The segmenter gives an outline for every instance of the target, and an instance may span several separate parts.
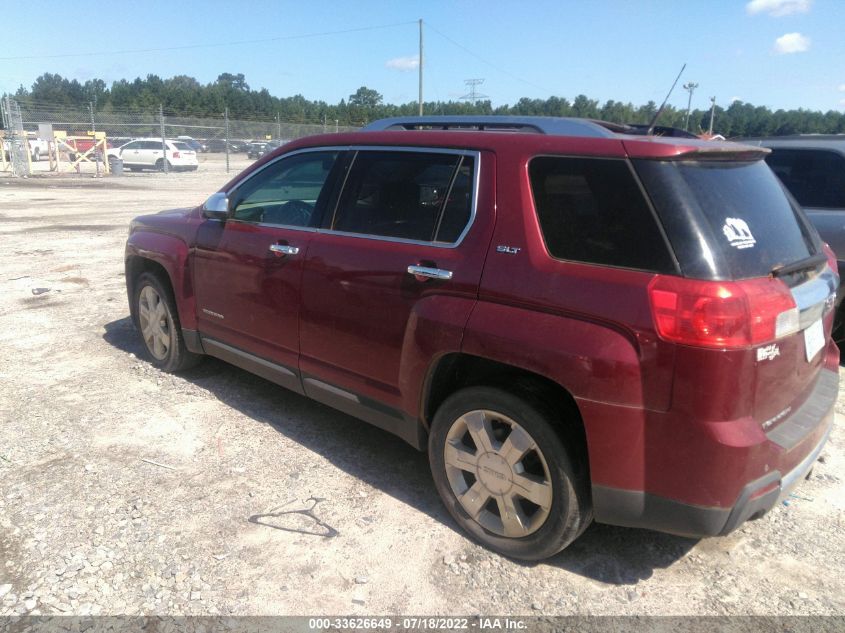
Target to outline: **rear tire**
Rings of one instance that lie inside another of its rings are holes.
[[[589,484],[585,476],[578,475],[565,445],[552,426],[556,416],[542,402],[526,400],[499,389],[487,387],[471,387],[456,392],[441,405],[434,418],[429,439],[429,460],[436,487],[449,512],[461,527],[486,546],[509,557],[526,560],[540,560],[556,554],[577,538],[592,520]]]
[[[160,171],[164,171],[164,160],[162,159],[158,159],[155,164],[155,166],[156,170]],[[173,171],[173,169],[172,165],[168,160],[167,163],[168,172]]]
[[[137,325],[153,365],[167,372],[177,372],[185,370],[197,364],[203,357],[187,350],[182,334],[178,314],[169,284],[163,283],[161,279],[153,273],[145,272],[140,275],[134,285],[134,305]]]

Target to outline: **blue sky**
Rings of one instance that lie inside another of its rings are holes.
[[[497,104],[513,103],[521,97],[544,98],[555,95],[571,99],[581,93],[596,99],[660,103],[684,61],[688,66],[669,103],[685,108],[687,96],[680,83],[697,82],[692,107],[707,108],[712,95],[725,107],[735,98],[775,109],[845,110],[845,0],[544,0],[517,2],[466,0],[318,2],[263,1],[193,2],[128,1],[42,2],[31,0],[7,3],[3,23],[25,28],[4,28],[0,48],[0,93],[31,85],[37,76],[47,71],[83,81],[95,77],[108,81],[156,74],[165,78],[182,73],[210,83],[222,72],[244,73],[251,88],[265,87],[277,97],[298,94],[335,103],[364,85],[379,91],[388,102],[405,102],[417,99],[418,18],[424,19],[425,99],[454,100],[468,92],[464,79],[484,78],[477,90]],[[193,46],[197,48],[130,53],[116,51]]]

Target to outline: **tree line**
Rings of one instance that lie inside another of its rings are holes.
[[[192,77],[180,75],[165,79],[153,74],[130,81],[123,79],[108,85],[100,78],[82,82],[46,72],[37,78],[29,89],[22,86],[12,95],[24,107],[32,110],[82,108],[93,107],[97,113],[151,113],[163,106],[165,112],[174,115],[219,118],[226,109],[232,119],[274,120],[277,116],[282,122],[351,125],[363,125],[370,121],[385,117],[415,115],[418,111],[417,101],[402,104],[387,104],[377,90],[363,86],[336,104],[308,100],[303,96],[275,97],[265,88],[255,90],[249,86],[243,74],[221,73],[214,82],[203,84]],[[637,106],[632,103],[610,100],[603,103],[579,94],[572,100],[555,96],[544,99],[523,98],[512,105],[493,106],[489,100],[424,102],[425,114],[483,114],[556,116],[594,118],[619,123],[649,123],[659,107],[653,101]],[[745,136],[775,136],[802,133],[845,134],[845,113],[834,111],[822,112],[805,109],[773,111],[766,107],[735,101],[726,108],[716,105],[713,131],[729,138]],[[686,109],[667,106],[660,116],[659,125],[685,128]],[[711,112],[709,108],[691,110],[688,129],[696,133],[708,130]]]

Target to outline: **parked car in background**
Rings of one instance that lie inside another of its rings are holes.
[[[398,435],[427,454],[436,489],[455,521],[482,544],[511,557],[534,560],[551,556],[576,539],[592,521],[698,537],[726,534],[775,507],[811,470],[831,431],[838,390],[839,351],[830,338],[837,277],[835,257],[771,171],[760,148],[731,143],[623,134],[597,121],[532,117],[429,117],[380,120],[359,132],[299,139],[257,161],[199,207],[134,218],[126,246],[125,269],[131,315],[154,365],[169,372],[188,368],[208,353]]]
[[[808,215],[823,239],[828,243],[836,254],[840,276],[845,275],[845,135],[807,135],[744,140],[740,142],[756,144],[772,150],[765,160]],[[841,304],[844,292],[841,287],[837,299],[837,316],[834,337],[845,348],[845,309]]]
[[[107,153],[110,160],[121,159],[125,168],[131,170],[154,169],[160,171],[164,169],[164,161],[168,161],[168,170],[177,171],[195,171],[198,167],[196,152],[185,143],[180,141],[170,140],[166,141],[167,150],[165,158],[161,139],[151,139],[136,139],[116,149],[110,149]]]
[[[205,142],[208,152],[213,153],[218,153],[225,152],[227,145],[225,139],[209,139]],[[231,144],[229,147],[231,152]]]
[[[248,144],[247,151],[247,157],[250,159],[257,159],[264,155],[268,142],[266,141],[253,141]]]
[[[39,138],[34,134],[27,134],[27,142],[31,159],[34,162],[40,161],[42,157],[47,158],[49,157],[49,141],[44,139]]]
[[[186,143],[191,149],[197,153],[203,153],[208,151],[207,146],[202,142],[189,136],[183,136],[178,136],[176,140],[182,142]]]
[[[230,151],[238,153],[242,153],[247,151],[248,147],[248,142],[244,140],[230,140],[229,143],[230,147]]]

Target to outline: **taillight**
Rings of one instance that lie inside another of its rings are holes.
[[[175,151],[175,149],[172,153],[172,157],[175,158],[180,158],[180,154],[179,151]]]
[[[781,280],[768,277],[734,282],[707,281],[657,275],[649,285],[649,296],[656,329],[663,340],[689,345],[723,349],[748,347],[771,342],[798,331],[799,327],[799,312],[788,288]]]

